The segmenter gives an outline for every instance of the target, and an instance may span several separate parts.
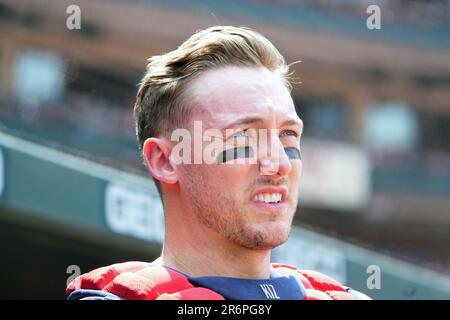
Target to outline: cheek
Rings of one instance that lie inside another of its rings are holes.
[[[226,193],[243,193],[247,189],[249,184],[253,166],[249,165],[223,164],[221,165],[215,165],[210,169],[214,177],[216,182],[220,181],[221,185],[220,188],[225,190]]]
[[[231,180],[238,180],[247,176],[248,172],[249,172],[248,165],[225,164],[223,165],[216,166],[215,171],[225,178]]]
[[[183,171],[183,180],[192,178],[194,176],[202,176],[202,188],[211,188],[212,191],[216,188],[222,188],[222,186],[229,189],[230,185],[234,185],[242,181],[246,181],[251,166],[247,165],[225,164],[216,165],[216,164],[203,164],[199,165],[191,165]]]
[[[298,160],[295,161],[293,161],[292,166],[292,168],[289,174],[289,179],[292,187],[297,189],[301,178],[303,169],[302,162]]]

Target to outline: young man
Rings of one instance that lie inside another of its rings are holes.
[[[297,204],[302,165],[300,154],[300,142],[303,124],[297,114],[291,97],[287,66],[284,59],[271,42],[258,33],[246,28],[216,26],[196,33],[174,51],[150,58],[146,73],[139,88],[134,111],[139,142],[147,168],[154,179],[162,198],[165,216],[165,238],[161,257],[152,263],[140,262],[128,262],[97,269],[75,279],[68,288],[69,299],[327,299],[359,299],[368,297],[344,287],[331,278],[313,271],[306,271],[290,266],[270,263],[270,250],[287,241]]]

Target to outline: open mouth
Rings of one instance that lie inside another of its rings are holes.
[[[278,193],[280,192],[276,193],[260,193],[254,196],[252,200],[256,202],[261,202],[271,204],[276,204],[281,202],[283,198],[283,197],[282,193]]]
[[[251,200],[257,205],[261,206],[274,205],[278,205],[277,207],[285,204],[287,197],[287,188],[283,186],[272,186],[256,189],[251,196]]]

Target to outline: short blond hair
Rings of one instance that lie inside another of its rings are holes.
[[[137,137],[141,148],[147,138],[170,134],[173,129],[184,127],[186,119],[190,119],[190,109],[184,94],[188,82],[195,76],[209,69],[226,66],[240,66],[265,67],[270,71],[280,75],[287,88],[291,90],[289,79],[289,67],[280,53],[270,41],[259,33],[245,27],[221,26],[214,26],[195,33],[175,50],[162,55],[150,57],[146,72],[140,84],[135,103],[134,110]]]

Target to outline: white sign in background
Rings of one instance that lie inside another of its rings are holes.
[[[138,189],[127,186],[114,183],[110,183],[106,186],[105,193],[105,218],[108,228],[115,232],[137,238],[162,244],[164,236],[164,215],[161,201],[158,194],[153,195]]]
[[[368,155],[363,149],[353,145],[309,138],[302,141],[302,154],[303,170],[300,182],[300,189],[299,206],[306,205],[313,207],[326,208],[342,210],[357,210],[366,207],[369,203],[372,191],[371,180],[371,164]]]

